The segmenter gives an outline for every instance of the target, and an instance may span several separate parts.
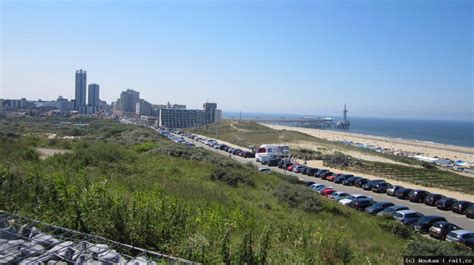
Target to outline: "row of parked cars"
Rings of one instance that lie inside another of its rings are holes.
[[[385,201],[375,201],[369,196],[358,194],[350,194],[345,192],[337,191],[331,187],[323,184],[312,183],[309,187],[314,191],[324,196],[341,204],[369,214],[385,217],[392,218],[405,225],[423,234],[429,234],[432,238],[465,244],[474,250],[474,232],[463,229],[455,224],[448,222],[444,217],[434,215],[426,216],[403,205],[395,205],[394,203]]]
[[[184,144],[185,145],[190,146],[194,146],[194,144],[190,142],[185,140],[183,136],[178,136],[167,130],[159,130],[158,132],[163,136],[176,143]]]
[[[474,218],[474,204],[468,201],[458,200],[439,194],[431,193],[427,191],[423,190],[406,188],[401,186],[391,184],[383,180],[370,180],[366,178],[355,176],[350,174],[334,173],[327,169],[322,169],[314,168],[303,165],[296,164],[289,160],[279,159],[273,159],[268,162],[268,166],[277,166],[280,168],[318,178],[347,186],[354,186],[377,193],[386,193],[387,195],[396,197],[402,200],[408,200],[415,203],[423,203],[427,205],[436,207],[440,210],[449,211],[464,215],[469,218]]]
[[[188,133],[184,133],[180,131],[177,132],[177,133],[199,142],[215,149],[224,151],[229,153],[230,154],[239,156],[245,158],[255,158],[255,153],[237,148],[231,147],[225,144],[220,144],[217,140],[213,139],[209,139],[193,134]]]
[[[436,239],[462,243],[470,247],[474,250],[474,232],[463,229],[455,224],[448,222],[444,217],[435,215],[426,216],[403,205],[395,205],[394,203],[385,201],[374,201],[372,197],[360,194],[351,194],[339,191],[330,186],[313,182],[306,183],[312,190],[341,204],[372,215],[382,216],[393,218],[399,222],[421,233],[427,234]],[[384,180],[372,180],[347,174],[338,174],[326,169],[320,169],[294,163],[286,159],[274,159],[267,162],[267,166],[275,166],[290,171],[311,176],[336,183],[348,186],[354,186],[377,193],[386,193],[390,196],[395,196],[402,200],[407,200],[417,203],[424,203],[428,205],[435,206],[442,210],[450,210],[460,214],[464,214],[469,218],[473,218],[473,203],[462,201],[456,201],[438,194],[432,194],[423,190],[414,190],[392,185]]]

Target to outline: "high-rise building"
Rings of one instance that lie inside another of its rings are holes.
[[[131,113],[135,114],[136,110],[136,104],[139,103],[139,92],[130,89],[126,89],[128,90],[122,92],[120,96],[120,111],[124,113]]]
[[[216,117],[217,103],[204,103],[203,107],[205,112],[206,112],[207,119],[209,123],[217,122],[216,121]]]
[[[136,115],[144,116],[148,116],[152,115],[153,111],[152,104],[143,99],[140,99],[138,103],[136,103]]]
[[[95,110],[97,110],[100,103],[99,94],[99,85],[94,83],[93,84],[89,84],[88,89],[88,105],[90,106]]]
[[[80,112],[81,113],[85,113],[87,108],[86,107],[86,93],[87,75],[86,71],[85,71],[81,69],[76,71],[75,78],[75,104],[74,109]]]

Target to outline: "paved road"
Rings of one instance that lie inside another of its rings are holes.
[[[395,197],[392,197],[385,194],[374,193],[370,191],[366,191],[360,188],[352,186],[346,186],[317,178],[283,170],[276,167],[271,167],[271,170],[277,172],[284,174],[296,176],[301,180],[307,181],[311,181],[333,187],[336,190],[346,192],[352,194],[360,194],[370,196],[376,201],[386,201],[391,202],[397,205],[404,205],[425,215],[436,215],[445,217],[449,221],[467,230],[474,231],[474,219],[470,219],[462,215],[454,213],[450,211],[445,211],[439,210],[435,207],[428,206],[421,203],[413,203],[407,200],[401,200]],[[219,153],[225,156],[230,156],[227,152],[221,150],[217,150],[206,145],[188,138],[186,139],[191,142],[192,142],[197,146]],[[238,156],[232,155],[232,158],[243,164],[251,162],[259,167],[266,167],[255,161],[255,159],[249,158],[243,158]]]

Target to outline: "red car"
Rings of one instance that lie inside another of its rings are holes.
[[[293,169],[293,165],[291,165],[287,167],[288,172],[289,171],[292,171]]]
[[[341,174],[333,174],[333,175],[326,177],[326,180],[333,182],[335,178],[339,175]]]
[[[326,188],[325,188],[322,190],[321,190],[320,194],[326,197],[327,197],[336,191],[332,188],[328,187]]]

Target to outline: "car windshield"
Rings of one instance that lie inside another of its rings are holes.
[[[403,216],[403,214],[399,213],[395,213],[393,216],[396,218],[402,218]]]
[[[420,216],[416,213],[408,213],[410,214],[406,214],[405,217],[408,218],[415,218]]]

